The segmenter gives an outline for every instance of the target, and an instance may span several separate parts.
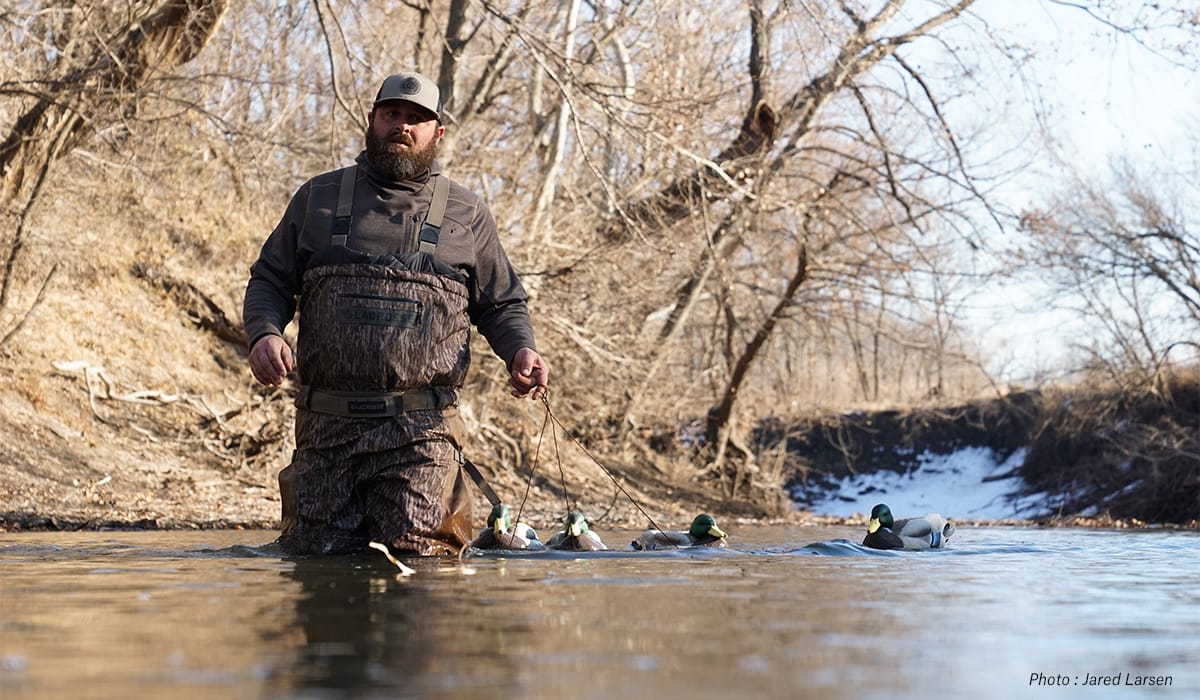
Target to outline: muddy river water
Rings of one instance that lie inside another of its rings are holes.
[[[268,531],[0,533],[0,698],[777,698],[1200,698],[1200,532],[961,527],[946,551],[878,552],[860,547],[861,531],[843,527],[732,527],[730,549],[715,551],[495,554],[456,559],[404,559],[417,573],[405,577],[380,553],[320,558],[285,558]],[[611,548],[625,545],[635,533],[605,530],[595,527]]]

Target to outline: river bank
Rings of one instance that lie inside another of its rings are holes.
[[[556,526],[565,502],[560,479],[574,483],[572,496],[594,521],[612,527],[643,527],[649,518],[668,527],[684,527],[693,513],[707,511],[728,522],[806,525],[865,525],[864,512],[833,513],[809,508],[850,476],[912,474],[923,456],[974,447],[989,450],[1000,463],[1018,454],[1007,473],[982,477],[1008,479],[1014,496],[1039,505],[1020,517],[980,518],[962,511],[951,496],[931,506],[963,524],[1107,527],[1197,527],[1200,514],[1200,428],[1200,385],[1193,379],[1177,379],[1158,392],[1138,395],[1110,391],[1029,391],[961,406],[848,412],[793,421],[766,419],[754,434],[753,448],[763,463],[782,450],[787,454],[774,477],[746,480],[740,492],[730,496],[717,478],[691,470],[682,448],[643,450],[652,457],[639,468],[630,460],[614,459],[604,471],[614,476],[611,482],[586,465],[565,463],[534,475],[504,468],[488,470],[495,487],[525,510],[523,517],[539,529]],[[62,363],[44,377],[43,399],[36,402],[14,391],[0,391],[0,461],[0,530],[205,529],[277,529],[279,504],[275,475],[290,455],[290,398],[283,392],[225,394],[225,399],[119,390],[102,368]],[[475,509],[481,522],[487,506],[480,495]]]

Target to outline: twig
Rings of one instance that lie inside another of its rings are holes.
[[[378,542],[373,541],[368,544],[372,548],[381,551],[387,558],[391,562],[398,568],[403,576],[407,576],[415,574],[415,570],[407,566],[392,555],[387,546]]]

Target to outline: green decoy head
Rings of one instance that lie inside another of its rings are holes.
[[[713,516],[706,514],[699,514],[693,521],[689,529],[689,533],[694,537],[699,537],[710,536],[718,538],[724,538],[728,535],[718,527]]]
[[[512,527],[511,508],[506,504],[497,504],[492,508],[487,520],[487,524],[497,536],[509,531]]]
[[[585,517],[581,512],[573,511],[567,515],[565,522],[565,530],[567,534],[573,537],[579,537],[584,535],[589,531],[589,527]]]
[[[868,529],[868,533],[874,533],[882,527],[890,530],[894,525],[894,517],[889,507],[885,504],[877,504],[872,508]]]

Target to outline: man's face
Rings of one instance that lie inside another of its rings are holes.
[[[390,101],[375,107],[370,114],[366,137],[366,147],[368,160],[375,169],[396,180],[409,180],[427,169],[433,161],[444,130],[434,115],[420,107],[406,101]]]

